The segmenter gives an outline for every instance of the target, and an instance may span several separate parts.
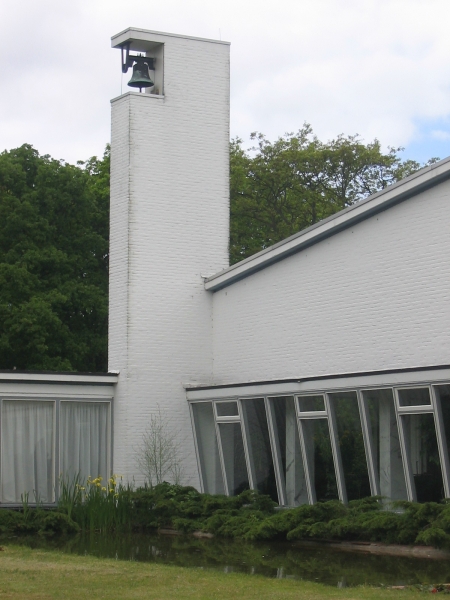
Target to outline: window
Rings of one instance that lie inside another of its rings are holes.
[[[197,440],[198,454],[205,490],[223,490],[230,495],[237,494],[248,487],[269,495],[283,505],[293,506],[338,498],[345,502],[373,495],[382,495],[387,502],[398,500],[438,501],[450,496],[450,383],[405,385],[370,387],[359,386],[352,389],[320,389],[303,393],[261,395],[234,399],[224,398],[192,404]]]
[[[60,477],[71,483],[77,475],[83,483],[90,475],[94,478],[100,475],[106,480],[110,474],[110,423],[111,401],[94,401],[18,399],[0,399],[0,502],[4,503],[21,504],[26,497],[30,503],[53,503],[58,499]]]

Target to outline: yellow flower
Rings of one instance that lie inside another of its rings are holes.
[[[102,487],[101,489],[102,491],[106,491],[106,487]]]

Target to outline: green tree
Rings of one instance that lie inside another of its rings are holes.
[[[243,141],[238,138],[232,140],[230,154],[231,229],[230,244],[230,260],[233,264],[349,206],[418,170],[422,165],[414,161],[402,161],[399,155],[400,148],[392,148],[384,154],[377,140],[365,145],[358,136],[340,136],[324,144],[314,135],[310,126],[305,124],[297,134],[287,134],[271,143],[263,134],[255,133],[250,136],[255,145],[248,151],[243,149]],[[432,159],[426,164],[430,164],[439,159]]]
[[[107,367],[107,326],[109,183],[109,147],[101,159],[93,158],[76,166],[42,156],[29,144],[0,155],[0,368],[88,371],[105,371]]]
[[[40,155],[30,144],[0,154],[0,368],[88,371],[105,371],[107,367],[109,192],[110,155],[108,146],[103,157],[72,165]],[[341,136],[327,143],[320,142],[307,124],[296,134],[288,134],[271,143],[261,134],[252,134],[253,148],[245,150],[241,139],[232,140],[230,152],[231,180],[231,225],[230,260],[235,263],[317,222],[414,172],[422,166],[414,161],[401,161],[396,148],[383,153],[378,140],[365,145],[357,136]]]

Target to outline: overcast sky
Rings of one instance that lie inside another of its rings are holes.
[[[231,41],[231,134],[247,140],[252,131],[264,132],[270,139],[299,129],[304,122],[309,122],[320,139],[327,140],[339,134],[360,134],[366,142],[378,138],[384,146],[405,146],[405,157],[423,161],[433,156],[450,156],[450,4],[448,0],[255,0],[163,0],[159,2],[128,0],[3,0],[0,4],[0,151],[31,143],[42,153],[71,162],[101,154],[110,137],[110,99],[120,94],[121,76],[119,51],[110,49],[110,37],[130,26],[141,28]]]

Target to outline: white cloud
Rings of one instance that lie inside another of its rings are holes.
[[[444,141],[450,140],[450,133],[449,131],[437,130],[432,130],[430,134],[432,138],[437,140]]]
[[[416,124],[450,117],[450,38],[446,30],[450,8],[446,0],[429,0],[425,11],[422,0],[258,0],[230,0],[226,3],[209,0],[167,0],[159,5],[130,0],[126,3],[115,0],[73,0],[69,3],[58,0],[4,0],[0,30],[0,62],[3,92],[0,96],[0,150],[31,142],[42,152],[73,161],[101,153],[109,137],[109,99],[120,94],[121,80],[118,52],[110,49],[110,36],[129,26],[214,38],[222,37],[232,42],[232,134],[246,138],[251,131],[258,130],[273,138],[287,131],[295,131],[307,120],[321,138],[329,138],[341,133],[359,133],[367,140],[377,137],[386,145],[407,146],[425,136]],[[443,141],[429,129],[429,136]]]

